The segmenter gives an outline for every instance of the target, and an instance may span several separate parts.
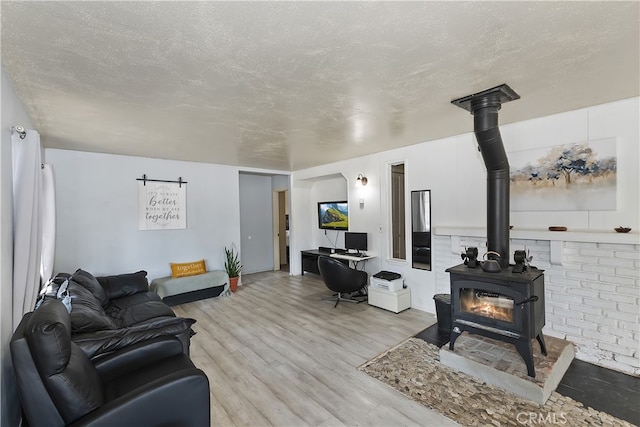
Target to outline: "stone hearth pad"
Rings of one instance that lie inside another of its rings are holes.
[[[554,392],[543,406],[460,372],[456,372],[439,362],[439,348],[419,338],[410,338],[405,341],[364,363],[358,369],[375,378],[423,405],[444,415],[465,426],[512,426],[516,427],[546,425],[577,426],[633,426],[629,422],[621,420],[603,412],[588,408],[570,398]]]
[[[544,404],[557,387],[570,365],[574,357],[574,347],[569,341],[547,336],[544,337],[547,350],[547,356],[542,355],[537,341],[533,341],[533,355],[536,378],[528,377],[525,363],[513,344],[495,340],[482,336],[469,334],[465,332],[455,342],[454,351],[449,350],[448,344],[442,347],[439,352],[440,362],[451,369],[464,373],[487,383],[504,389],[524,398],[531,400],[539,404]]]

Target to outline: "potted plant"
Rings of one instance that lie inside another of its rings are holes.
[[[242,267],[238,255],[235,251],[233,247],[229,249],[225,247],[225,251],[226,259],[224,265],[225,270],[229,276],[230,288],[231,292],[236,292],[238,287],[238,283],[239,277]]]

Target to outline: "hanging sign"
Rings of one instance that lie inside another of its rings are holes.
[[[179,229],[186,229],[186,185],[177,183],[167,182],[156,182],[148,180],[138,180],[139,208],[139,230],[156,230]]]

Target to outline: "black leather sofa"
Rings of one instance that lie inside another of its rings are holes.
[[[210,421],[209,383],[205,374],[195,367],[183,350],[183,345],[176,336],[164,335],[123,347],[93,360],[72,340],[71,317],[64,304],[56,298],[48,298],[34,311],[24,316],[11,340],[10,349],[20,397],[28,426],[208,426]]]
[[[189,354],[190,338],[192,334],[191,326],[195,323],[195,319],[177,317],[173,311],[156,293],[149,291],[149,286],[145,271],[139,271],[134,273],[95,277],[89,272],[79,269],[72,274],[60,273],[48,284],[42,299],[62,299],[68,293],[71,308],[70,315],[71,338],[85,353],[91,360],[122,348],[154,338],[162,336],[174,336],[180,340],[184,354]]]

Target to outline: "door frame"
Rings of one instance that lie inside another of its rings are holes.
[[[274,190],[272,193],[273,221],[273,247],[274,259],[273,263],[274,267],[274,271],[279,271],[280,269],[282,259],[280,255],[280,236],[283,235],[285,240],[285,257],[286,255],[286,226],[280,227],[281,224],[285,224],[288,198],[288,190]],[[284,193],[284,199],[282,207],[280,204],[280,193]]]

